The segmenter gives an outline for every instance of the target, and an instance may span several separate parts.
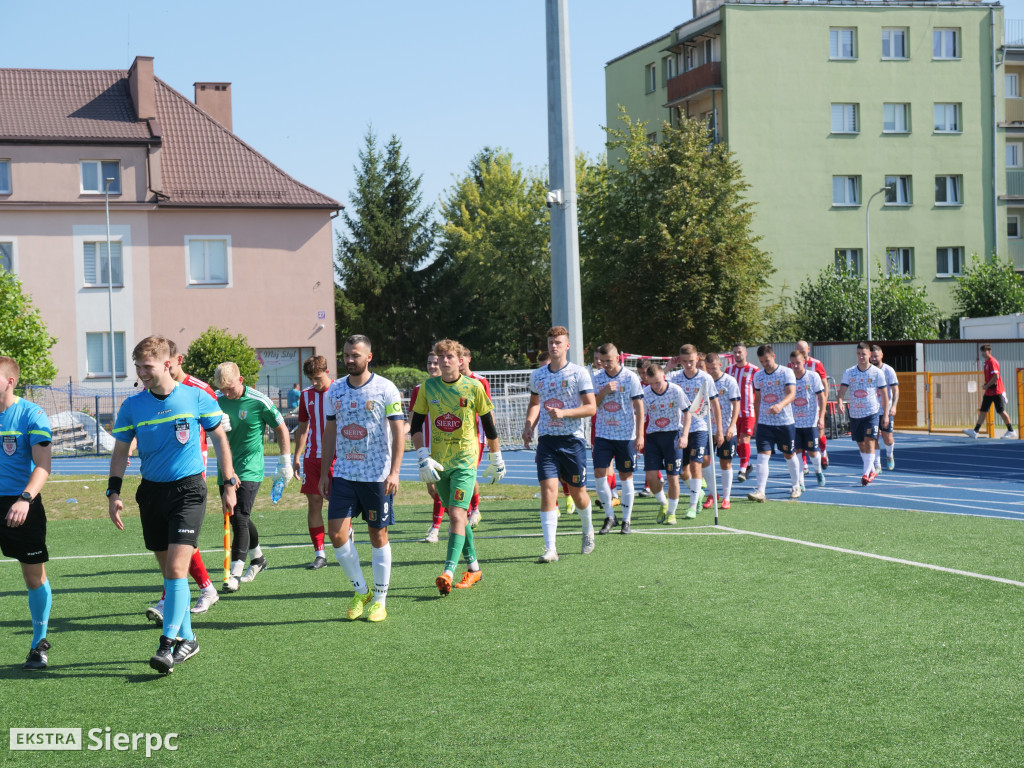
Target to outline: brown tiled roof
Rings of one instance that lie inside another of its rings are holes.
[[[164,206],[341,208],[341,204],[292,178],[164,82],[155,77],[156,123],[161,136],[154,136],[148,123],[137,119],[128,86],[128,72],[123,70],[99,71],[0,69],[0,141],[135,143],[141,141],[161,144],[162,195],[158,202]]]

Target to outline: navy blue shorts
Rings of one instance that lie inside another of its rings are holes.
[[[879,426],[879,432],[892,434],[894,432],[893,423],[893,419],[890,417],[887,422],[887,426]]]
[[[758,424],[756,430],[756,448],[758,453],[771,453],[775,446],[786,455],[790,456],[795,452],[796,434],[795,425],[774,425]]]
[[[735,436],[731,439],[723,442],[716,450],[716,454],[719,459],[731,461],[732,459],[736,457],[737,437]]]
[[[541,435],[538,440],[535,462],[536,460],[538,480],[542,481],[553,478],[562,480],[573,487],[585,487],[587,480],[587,453],[586,446],[582,439],[572,436]]]
[[[873,439],[877,440],[879,432],[878,426],[879,422],[879,415],[878,413],[862,418],[850,418],[850,429],[852,437],[855,442],[860,443],[868,439]]]
[[[682,469],[682,450],[677,447],[679,435],[678,431],[659,431],[647,433],[645,441],[645,471],[656,471],[665,470],[669,476],[678,476]]]
[[[366,520],[369,527],[381,529],[394,523],[393,497],[385,492],[385,483],[353,481],[338,477],[332,477],[328,516],[328,520],[361,517]]]
[[[688,436],[687,447],[683,449],[683,454],[682,458],[684,467],[690,463],[702,463],[707,454],[709,433],[706,431],[695,432],[691,431]]]
[[[818,452],[819,435],[817,427],[796,427],[796,445],[798,451]]]
[[[593,465],[595,469],[605,469],[610,467],[614,458],[616,469],[619,473],[631,474],[635,468],[636,461],[635,440],[619,440],[597,437],[594,444],[593,453]]]

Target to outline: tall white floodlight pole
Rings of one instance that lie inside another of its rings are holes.
[[[109,206],[109,186],[116,180],[109,176],[105,181],[105,209],[106,231],[107,261],[108,307],[109,335],[109,357],[111,373],[111,432],[116,416],[116,396],[115,392],[116,374],[116,366],[112,301],[113,292],[112,279],[112,261]],[[97,421],[100,416],[97,412]]]
[[[576,189],[569,52],[567,0],[546,0],[547,83],[550,186],[547,202],[550,212],[550,229],[552,312],[553,325],[562,325],[570,331],[569,361],[583,365],[582,313],[578,243]]]

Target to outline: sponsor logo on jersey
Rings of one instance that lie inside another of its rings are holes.
[[[621,410],[622,407],[620,403],[614,400],[606,400],[603,404],[603,409],[607,411],[614,412]]]
[[[178,419],[174,421],[175,436],[178,442],[183,445],[188,443],[190,436],[190,426],[187,419]]]
[[[15,435],[4,435],[2,442],[3,450],[6,455],[10,456],[14,454],[17,448],[17,440]]]
[[[552,398],[545,401],[544,406],[546,408],[564,408],[565,403],[561,400],[556,398]]]
[[[465,492],[461,489],[456,489],[454,495],[454,501],[463,501],[465,497]]]
[[[459,417],[454,415],[447,411],[446,413],[439,416],[434,420],[434,426],[444,432],[451,433],[461,428],[463,422]]]
[[[192,529],[178,529],[177,532],[180,533],[194,534],[196,530]]]
[[[244,421],[247,418],[248,412],[246,409],[241,409],[238,413],[240,419]]]
[[[360,425],[356,424],[348,424],[342,428],[341,432],[344,437],[349,440],[355,441],[364,439],[368,433],[366,429]]]
[[[765,395],[763,399],[765,403],[769,404],[773,404],[779,401],[780,397],[776,394],[773,393]]]
[[[803,397],[798,397],[793,400],[793,405],[799,407],[803,407],[808,404],[808,400]]]
[[[366,461],[366,455],[362,453],[345,453],[345,459],[349,461]]]
[[[655,420],[655,425],[660,428],[663,428],[669,425],[670,419],[666,417],[661,417]]]
[[[854,396],[858,398],[865,398],[868,394],[866,390],[862,389],[859,389],[854,391]]]

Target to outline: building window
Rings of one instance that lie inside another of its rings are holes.
[[[883,132],[888,133],[910,133],[910,103],[885,103],[883,106]]]
[[[229,281],[228,258],[228,240],[220,238],[214,239],[186,238],[188,258],[188,283],[195,285],[227,285]]]
[[[862,274],[861,265],[861,249],[845,248],[840,248],[835,250],[835,263],[836,269],[841,271],[847,270],[857,275]]]
[[[10,194],[12,190],[11,186],[10,159],[0,159],[0,194]]]
[[[110,378],[111,374],[110,365],[110,336],[109,332],[86,333],[87,369],[87,375],[91,378]],[[116,367],[116,376],[121,377],[126,377],[125,364],[125,334],[121,332],[114,332],[114,351]]]
[[[119,161],[86,160],[81,162],[81,192],[86,193],[93,193],[104,194],[106,187],[106,178],[112,178],[109,188],[110,194],[121,194],[121,178]]]
[[[1020,98],[1019,73],[1010,73],[1005,75],[1005,96],[1008,98]]]
[[[647,134],[647,139],[648,143],[652,145],[657,144],[657,132],[652,132]]]
[[[13,272],[13,242],[0,242],[0,269],[7,272]]]
[[[933,30],[933,59],[956,59],[960,58],[960,32],[959,28],[937,28]]]
[[[961,120],[961,105],[958,103],[934,103],[934,131],[938,133],[959,133],[962,131]]]
[[[901,175],[903,176],[885,176],[885,183],[886,190],[885,199],[885,204],[893,206],[907,206],[911,205],[911,176]]]
[[[108,270],[107,247],[106,240],[97,242],[87,242],[83,243],[84,269],[84,284],[90,287],[97,286],[108,287]],[[111,241],[110,246],[112,257],[109,267],[113,287],[123,287],[123,269],[122,246],[120,241]]]
[[[909,277],[913,277],[913,249],[902,247],[891,247],[886,249],[886,262],[888,274]]]
[[[859,125],[858,104],[852,103],[833,103],[831,106],[831,132],[836,133],[855,134],[859,132]]]
[[[860,204],[860,176],[833,176],[833,206],[856,206]]]
[[[856,59],[856,28],[830,28],[830,58],[836,60],[851,60]]]
[[[1020,142],[1006,142],[1006,168],[1020,168],[1022,165],[1022,148],[1024,148],[1024,143]]]
[[[664,74],[666,82],[677,75],[677,60],[676,56],[669,56],[664,58],[663,62],[664,64]]]
[[[1020,214],[1012,214],[1007,216],[1007,237],[1011,239],[1018,239],[1021,237],[1020,224]]]
[[[962,204],[962,176],[958,175],[945,175],[941,176],[936,176],[935,189],[935,205],[958,206]]]
[[[951,277],[961,275],[963,262],[963,247],[942,247],[937,248],[936,277]]]
[[[645,85],[646,93],[653,93],[657,87],[657,71],[656,64],[652,63],[645,66]]]
[[[907,46],[907,28],[882,28],[882,59],[908,59]]]

